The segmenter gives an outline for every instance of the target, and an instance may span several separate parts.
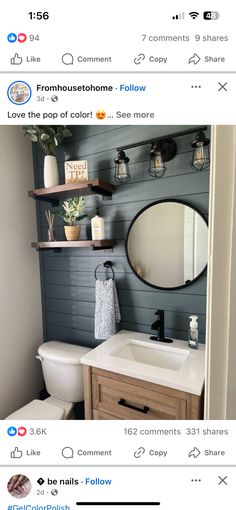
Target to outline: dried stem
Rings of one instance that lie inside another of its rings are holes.
[[[45,211],[46,218],[48,223],[48,228],[51,229],[53,228],[54,222],[54,217],[55,215],[49,210],[47,211]]]

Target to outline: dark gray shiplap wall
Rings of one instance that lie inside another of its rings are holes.
[[[206,287],[206,273],[195,283],[186,288],[171,292],[156,290],[145,285],[132,273],[125,256],[124,241],[130,223],[136,213],[146,205],[156,200],[164,198],[175,198],[182,199],[199,208],[207,219],[208,214],[209,184],[209,172],[198,173],[192,170],[189,164],[191,157],[191,143],[193,135],[176,138],[178,150],[177,156],[167,164],[167,175],[160,180],[152,179],[147,172],[150,146],[140,147],[129,151],[132,178],[129,184],[118,185],[111,201],[104,201],[98,196],[86,197],[87,213],[93,217],[97,205],[105,219],[106,238],[115,238],[117,242],[113,252],[103,251],[94,252],[88,249],[66,249],[59,253],[48,251],[40,253],[44,326],[44,340],[53,339],[84,345],[96,346],[99,342],[94,339],[94,325],[95,289],[94,270],[98,263],[108,260],[113,260],[122,318],[120,328],[150,333],[150,325],[154,319],[154,313],[158,308],[165,309],[165,332],[167,336],[187,340],[188,316],[193,313],[199,316],[200,341],[204,343],[205,331]],[[65,158],[87,159],[89,166],[89,178],[99,177],[113,183],[115,148],[119,146],[175,132],[193,126],[71,126],[73,136],[59,149],[58,156],[61,183],[63,183]],[[36,188],[43,186],[43,155],[33,143]],[[37,205],[39,239],[47,240],[47,227],[44,212],[49,206],[42,203]],[[83,220],[81,238],[91,238],[90,221]],[[64,239],[62,220],[56,218],[56,239]]]

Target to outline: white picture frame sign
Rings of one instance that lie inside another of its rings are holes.
[[[88,179],[88,161],[86,160],[78,160],[76,161],[66,161],[65,164],[65,183],[67,184],[75,182],[80,182],[87,181]]]

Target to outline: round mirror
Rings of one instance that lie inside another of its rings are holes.
[[[161,200],[147,206],[138,213],[130,225],[126,240],[126,251],[129,264],[136,275],[145,283],[156,288],[171,290],[187,286],[194,282],[205,270],[207,262],[208,238],[208,228],[207,223],[203,216],[197,209],[182,201],[176,200]]]

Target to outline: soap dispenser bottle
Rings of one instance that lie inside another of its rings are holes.
[[[191,319],[189,326],[188,337],[188,345],[189,347],[194,349],[198,349],[198,316],[194,315],[188,317]]]
[[[102,218],[99,214],[99,210],[97,207],[97,213],[91,220],[92,240],[104,240],[105,238],[104,218]]]

